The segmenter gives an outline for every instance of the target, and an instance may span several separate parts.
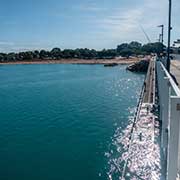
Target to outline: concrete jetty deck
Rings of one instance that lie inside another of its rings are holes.
[[[172,60],[171,63],[171,72],[175,77],[178,83],[178,87],[180,88],[180,59],[178,60]]]

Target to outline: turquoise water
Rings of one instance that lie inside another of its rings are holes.
[[[113,139],[117,129],[124,129],[127,125],[137,103],[141,88],[143,83],[144,75],[130,73],[125,70],[126,66],[118,66],[114,68],[105,68],[101,65],[63,65],[51,64],[47,65],[10,65],[0,66],[0,179],[7,180],[100,180],[108,179],[108,174],[111,170],[108,153],[111,152],[120,157],[121,153],[113,149]]]

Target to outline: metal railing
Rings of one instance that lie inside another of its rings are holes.
[[[157,60],[156,65],[157,82],[158,88],[159,105],[160,109],[160,119],[162,123],[161,140],[161,146],[163,150],[164,158],[167,164],[166,165],[166,180],[176,180],[177,177],[180,172],[180,90],[176,84],[175,83],[171,76],[167,71],[163,64],[165,64]]]

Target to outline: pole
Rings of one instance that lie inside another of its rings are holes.
[[[162,25],[162,45],[164,42],[164,25]]]
[[[158,42],[160,43],[161,41],[162,35],[160,33],[159,36]]]
[[[171,22],[171,16],[172,4],[172,0],[169,0],[169,16],[168,31],[168,42],[167,57],[167,71],[170,72],[170,49],[171,35],[171,29],[172,31]]]
[[[161,34],[160,35],[161,37],[159,43],[160,41],[163,45],[164,41],[164,25],[160,25],[157,27],[161,28]]]

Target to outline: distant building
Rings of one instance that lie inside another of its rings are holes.
[[[179,48],[180,46],[180,39],[176,40],[178,41],[174,41],[173,47]]]
[[[180,39],[177,39],[177,41],[174,41],[173,48],[173,53],[178,54],[176,53],[180,53]]]

